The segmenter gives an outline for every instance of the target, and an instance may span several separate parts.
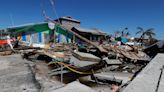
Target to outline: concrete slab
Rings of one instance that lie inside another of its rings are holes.
[[[139,73],[136,77],[123,91],[124,92],[155,92],[159,78],[161,72],[160,69],[164,64],[164,54],[157,54],[155,58]],[[164,73],[161,78],[161,79],[158,92],[163,92],[164,88],[163,85],[164,87]]]
[[[73,82],[68,84],[64,87],[53,91],[51,92],[98,92],[89,87],[85,85],[80,83],[80,82],[75,81]]]
[[[29,67],[25,62],[25,60],[22,60],[20,55],[11,55],[9,56],[0,56],[0,92],[39,92],[40,86],[39,87],[32,72]]]
[[[99,62],[101,59],[98,57],[92,54],[88,53],[81,52],[75,51],[74,51],[72,55],[79,59],[79,60],[88,61]]]
[[[121,65],[122,63],[123,62],[119,62],[121,61],[117,59],[106,59],[107,64],[110,65]]]
[[[95,64],[100,63],[98,62],[90,61],[86,60],[88,61],[83,60],[79,60],[79,59],[73,56],[71,56],[70,61],[70,63],[77,67],[82,67]]]

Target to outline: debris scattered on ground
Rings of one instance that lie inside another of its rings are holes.
[[[96,79],[98,81],[107,82],[105,83],[114,84],[123,85],[129,81],[130,81],[133,75],[134,74],[129,73],[119,72],[104,72],[100,73],[94,74],[94,79]]]
[[[20,41],[14,41],[13,48],[8,46],[13,44],[1,44],[0,55],[0,82],[1,80],[0,88],[2,92],[10,92],[11,90],[17,92],[106,92],[121,91],[125,89],[129,91],[129,86],[132,87],[134,86],[132,85],[137,79],[140,74],[142,75],[142,69],[146,69],[154,61],[151,61],[156,54],[163,51],[163,40],[144,49],[142,46],[126,44],[115,39],[115,44],[111,43],[108,43],[96,45],[95,43],[87,39],[81,35],[71,31],[67,29],[69,33],[70,32],[80,40],[82,40],[85,42],[77,42],[66,44],[55,43],[53,44],[50,42],[43,47],[34,47],[30,45],[18,43]],[[152,72],[149,71],[145,72],[151,74]],[[65,27],[57,23],[61,27],[65,28]],[[140,84],[133,84],[135,85],[140,86]],[[55,21],[51,21],[55,23]]]

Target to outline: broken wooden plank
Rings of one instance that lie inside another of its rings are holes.
[[[121,72],[104,72],[100,73],[94,74],[94,77],[99,80],[104,80],[110,83],[111,82],[115,82],[121,84],[125,84],[126,83],[132,78],[133,74],[129,73]]]
[[[55,52],[45,51],[44,49],[44,54],[54,59],[57,58],[64,58],[65,56],[63,52]]]
[[[121,50],[121,54],[126,57],[132,60],[137,60],[146,61],[150,61],[151,59],[147,54],[141,51],[138,51],[138,53],[134,52],[127,52],[123,50]]]

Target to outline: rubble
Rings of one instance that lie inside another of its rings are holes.
[[[75,81],[71,83],[70,83],[64,87],[56,90],[50,92],[98,92],[94,90],[87,86],[80,83],[76,81]]]
[[[145,47],[143,51],[149,55],[149,56],[153,58],[154,57],[159,53],[164,53],[164,40],[160,40],[162,41],[159,41],[155,43],[150,46],[149,45],[146,49]]]
[[[110,84],[110,83],[113,84],[123,85],[129,81],[130,81],[133,75],[132,73],[117,72],[104,72],[100,73],[94,74],[95,79],[97,79],[97,81],[101,81],[106,82]]]
[[[104,86],[109,84],[109,90],[114,84],[119,86],[120,87],[126,85],[126,83],[129,83],[134,76],[133,75],[146,65],[144,63],[130,62],[127,60],[129,59],[134,60],[134,56],[129,57],[124,54],[125,50],[124,50],[119,47],[114,48],[112,53],[117,53],[111,55],[115,55],[116,58],[112,59],[109,57],[98,57],[92,54],[93,53],[85,52],[74,51],[73,52],[72,47],[68,47],[71,45],[66,46],[68,45],[61,46],[63,45],[58,45],[56,49],[48,48],[50,49],[45,49],[29,47],[21,47],[14,50],[18,52],[16,53],[21,53],[22,57],[22,59],[26,59],[33,62],[34,66],[31,71],[33,71],[35,76],[35,80],[39,83],[40,87],[38,90],[43,90],[43,92],[57,92],[62,90],[67,90],[67,88],[73,88],[68,85],[65,89],[63,82],[64,82],[68,83],[81,77],[85,76],[89,76],[92,78],[87,82],[91,81],[95,81],[96,85],[99,85],[104,82]],[[41,65],[38,63],[42,63],[40,62],[45,62],[45,64]],[[140,60],[139,58],[135,58],[136,61]],[[134,52],[129,52],[132,56]],[[95,89],[98,87],[94,86],[93,89]],[[74,86],[74,83],[69,84]],[[99,86],[100,88],[102,90],[103,86],[101,87]],[[55,80],[54,81],[54,77],[56,77]],[[58,81],[56,81],[56,78],[57,78]],[[82,84],[78,84],[76,85],[80,85]]]
[[[110,42],[103,44],[101,39],[99,45],[93,42],[79,34],[69,29],[57,22],[47,18],[51,22],[56,24],[57,27],[61,27],[61,31],[66,31],[67,35],[70,31],[74,37],[72,40],[75,42],[67,43],[63,43],[49,42],[45,44],[32,44],[31,42],[24,44],[22,42],[16,41],[18,46],[14,45],[14,48],[6,49],[2,48],[0,51],[1,58],[0,59],[0,63],[2,67],[0,67],[0,80],[1,82],[0,87],[2,92],[8,91],[12,91],[21,92],[28,92],[26,91],[35,92],[85,92],[83,91],[90,92],[88,91],[95,92],[107,92],[119,90],[127,91],[131,91],[138,87],[133,87],[133,84],[140,87],[140,84],[137,84],[140,80],[136,82],[141,76],[138,75],[142,75],[148,77],[142,73],[146,68],[152,64],[151,59],[159,52],[163,52],[163,46],[162,41],[155,44],[147,48],[133,44],[128,43],[128,41],[125,37],[115,37],[113,42],[109,43]],[[122,38],[126,39],[127,44],[122,41]],[[152,53],[150,50],[157,51]],[[79,41],[74,40],[76,37]],[[139,88],[134,91],[140,90]],[[40,24],[46,26],[46,24]],[[145,73],[145,74],[149,73],[149,71]],[[80,82],[74,81],[79,80]],[[129,89],[132,87],[134,89]],[[34,47],[39,46],[41,47]]]

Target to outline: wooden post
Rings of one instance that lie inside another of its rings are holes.
[[[73,35],[73,43],[75,43],[76,37],[75,39],[75,35]]]
[[[90,41],[92,41],[92,35],[90,35]]]
[[[61,65],[61,83],[63,83],[63,65]]]

